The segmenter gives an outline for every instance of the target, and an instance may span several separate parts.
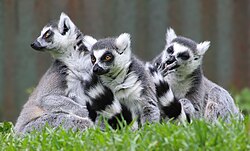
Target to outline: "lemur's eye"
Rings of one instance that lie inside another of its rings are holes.
[[[92,55],[91,56],[91,61],[93,65],[96,61],[96,58]]]
[[[43,38],[46,39],[50,37],[51,35],[51,31],[49,30],[44,34]]]
[[[173,51],[173,46],[169,46],[171,47],[168,47],[167,51],[169,54],[173,54],[174,50]]]
[[[49,31],[47,34],[46,32],[45,38],[48,38],[50,35]]]
[[[100,59],[101,61],[106,62],[112,62],[114,58],[114,57],[110,51],[107,51],[107,53],[106,51]]]
[[[113,58],[109,55],[106,55],[105,57],[105,61],[109,61]]]
[[[179,53],[177,57],[182,59],[183,60],[188,60],[190,57],[189,53],[187,51],[185,52]]]

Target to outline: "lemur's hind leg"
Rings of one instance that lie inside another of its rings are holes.
[[[195,109],[193,105],[190,100],[189,100],[185,98],[181,99],[179,101],[182,105],[184,112],[186,116],[187,121],[190,123],[193,121],[191,120],[195,118]]]
[[[60,125],[63,129],[67,130],[71,129],[74,131],[78,130],[83,131],[87,129],[88,128],[93,127],[93,122],[88,118],[87,117],[85,118],[72,114],[64,113],[48,113],[50,114],[45,114],[38,118],[28,123],[19,133],[24,133],[34,131],[32,130],[41,131],[47,123],[50,127],[54,128],[58,128]]]
[[[218,104],[212,101],[208,101],[206,106],[204,116],[205,120],[209,121],[207,122],[212,122],[212,123],[217,121],[217,120],[220,115],[220,109],[221,109]]]
[[[47,95],[49,96],[44,96],[41,100],[41,107],[45,110],[52,112],[50,113],[60,112],[64,112],[68,113],[82,117],[88,117],[88,113],[89,114],[86,106],[81,105],[75,102],[71,99],[67,97],[59,95]]]
[[[229,102],[231,98],[229,98],[225,95],[224,94],[225,92],[220,89],[216,87],[215,87],[211,89],[208,95],[207,99],[206,103],[207,102],[205,109],[204,116],[207,121],[211,122],[215,122],[220,118],[226,122],[230,122],[230,119],[232,114],[230,108]]]

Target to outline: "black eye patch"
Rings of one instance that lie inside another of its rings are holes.
[[[91,60],[92,64],[95,64],[96,60],[95,56],[92,54],[91,55]]]
[[[169,54],[173,54],[174,51],[173,46],[171,46],[167,48],[167,51]]]
[[[181,58],[183,60],[188,60],[190,57],[189,52],[186,51],[186,52],[179,53],[177,56],[177,58]]]
[[[48,30],[43,34],[42,38],[47,42],[51,42],[52,41],[52,37],[54,34],[55,33],[50,30]]]
[[[101,58],[101,61],[106,62],[112,62],[114,59],[114,57],[112,53],[108,51],[104,53]]]

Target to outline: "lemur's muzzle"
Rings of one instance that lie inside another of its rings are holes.
[[[32,48],[36,50],[40,50],[40,51],[46,47],[41,46],[41,45],[36,39],[31,45]]]
[[[174,56],[170,56],[168,60],[166,61],[167,65],[174,63],[176,60]]]
[[[96,63],[93,67],[93,72],[98,75],[102,75],[108,73],[109,71],[110,70],[106,70],[101,67],[97,64]]]

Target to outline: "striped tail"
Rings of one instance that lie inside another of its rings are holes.
[[[162,118],[171,119],[177,119],[181,121],[181,122],[186,121],[187,118],[182,105],[175,97],[169,85],[165,79],[164,81],[164,78],[162,74],[156,69],[158,68],[154,66],[149,63],[146,63],[146,71],[147,69],[150,73],[152,77],[153,81],[155,85],[157,98],[158,98],[158,104],[160,108],[162,116]]]

